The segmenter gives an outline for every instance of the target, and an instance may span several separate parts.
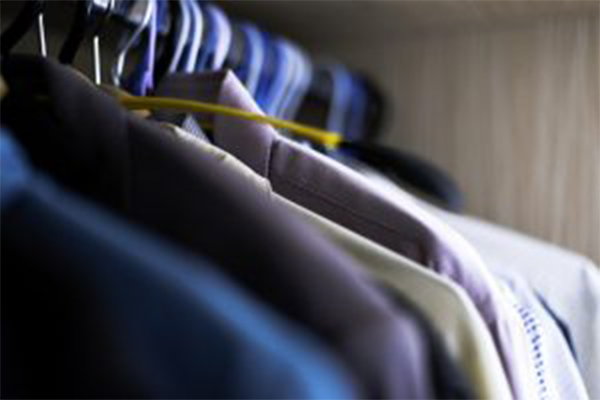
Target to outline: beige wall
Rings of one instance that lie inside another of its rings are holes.
[[[600,180],[599,25],[597,15],[579,17],[552,17],[534,22],[473,29],[409,34],[375,40],[316,42],[309,49],[336,55],[350,64],[371,72],[394,100],[394,120],[386,140],[390,144],[414,151],[444,167],[457,179],[467,196],[467,212],[513,227],[583,253],[600,263]]]

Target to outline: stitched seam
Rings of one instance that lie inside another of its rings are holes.
[[[534,368],[536,376],[536,382],[538,386],[538,394],[541,399],[546,399],[548,395],[548,388],[546,384],[546,370],[541,347],[543,346],[543,342],[540,332],[541,327],[537,319],[531,311],[526,307],[513,302],[513,306],[516,310],[521,318],[523,324],[529,341],[528,345],[529,349],[533,356]]]
[[[371,219],[353,210],[338,202],[337,200],[326,195],[318,192],[309,187],[303,186],[278,174],[273,174],[278,176],[282,181],[282,183],[309,193],[335,206],[339,207],[361,221],[367,223],[383,228],[392,233],[398,235],[403,235],[404,233],[397,230],[376,220]],[[416,245],[409,239],[403,238],[399,238],[398,241],[409,245],[417,249],[420,253],[424,253],[421,245]]]

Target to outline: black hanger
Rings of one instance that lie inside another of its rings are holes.
[[[23,7],[13,22],[2,34],[0,38],[0,54],[4,56],[8,55],[13,48],[24,36],[37,21],[38,27],[38,38],[40,46],[40,53],[46,57],[46,45],[44,28],[43,13],[45,2],[40,0],[29,0]]]
[[[180,9],[177,3],[172,1],[164,1],[163,7],[167,7],[167,15],[163,16],[166,19],[170,18],[170,29],[165,33],[165,37],[161,48],[157,52],[159,54],[156,60],[154,74],[154,78],[155,82],[159,82],[168,72],[169,66],[175,52],[177,37],[177,31],[176,27],[178,23],[178,19],[180,16]]]
[[[340,148],[348,152],[353,157],[376,169],[398,184],[404,183],[415,189],[420,193],[427,195],[448,210],[456,212],[462,211],[464,204],[463,195],[455,181],[441,168],[410,153],[372,142],[357,142],[343,141]]]
[[[308,91],[305,96],[296,117],[298,121],[306,124],[325,128],[328,114],[330,108],[333,91],[333,82],[329,74],[318,65],[313,72],[310,85]]]
[[[88,32],[93,32],[96,36],[103,24],[109,16],[114,5],[114,0],[86,0],[84,1],[77,1],[77,7],[71,28],[59,54],[59,62],[66,64],[72,64],[79,49]]]
[[[380,87],[368,77],[362,74],[360,78],[367,92],[368,100],[364,127],[362,127],[365,134],[364,140],[370,142],[379,141],[384,131],[384,126],[386,122],[388,107],[388,102],[386,97],[381,91]]]

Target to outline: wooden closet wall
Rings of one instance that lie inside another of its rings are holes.
[[[460,184],[467,198],[466,212],[516,229],[582,253],[600,264],[600,67],[598,2],[456,1],[389,2],[373,1],[309,2],[310,6],[292,3],[246,6],[238,4],[239,13],[259,20],[277,32],[288,33],[312,53],[331,55],[350,65],[367,72],[376,79],[392,101],[391,118],[384,141],[394,146],[411,150],[446,169]]]

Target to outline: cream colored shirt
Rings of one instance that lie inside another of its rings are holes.
[[[229,168],[247,179],[276,203],[286,208],[312,225],[326,237],[358,261],[374,277],[399,293],[402,297],[411,301],[428,319],[443,339],[446,348],[463,369],[474,386],[478,397],[483,398],[506,399],[511,398],[510,388],[490,334],[474,306],[468,297],[460,287],[446,279],[439,277],[408,259],[397,254],[272,192],[269,182],[231,155],[221,149],[203,141],[176,127],[168,126],[172,132],[204,153],[210,155],[221,162],[225,168]]]

